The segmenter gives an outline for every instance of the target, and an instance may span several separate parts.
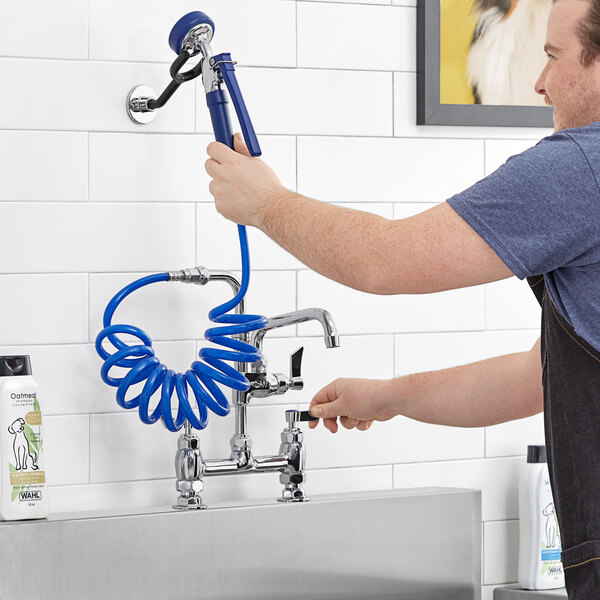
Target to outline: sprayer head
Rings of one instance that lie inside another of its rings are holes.
[[[179,55],[182,51],[188,51],[192,57],[201,51],[202,44],[210,44],[215,30],[214,22],[205,14],[199,11],[195,11],[187,14],[180,19],[173,27],[169,36],[169,45],[174,52]]]

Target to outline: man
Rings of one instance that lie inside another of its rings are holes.
[[[257,227],[315,271],[355,289],[378,294],[426,293],[492,282],[514,275],[528,280],[542,305],[542,336],[529,352],[513,354],[441,371],[412,375],[388,381],[337,379],[314,397],[310,409],[332,433],[337,431],[337,418],[344,427],[367,430],[373,422],[403,415],[426,422],[475,428],[526,417],[544,410],[550,471],[563,545],[563,562],[569,599],[600,599],[600,190],[600,28],[600,0],[558,0],[553,3],[547,30],[547,63],[534,87],[554,109],[555,133],[522,154],[509,159],[498,171],[442,204],[413,217],[395,221],[314,201],[283,188],[274,173],[259,158],[250,158],[239,136],[234,140],[237,153],[218,143],[209,144],[206,170],[213,179],[210,186],[218,212],[237,223]]]

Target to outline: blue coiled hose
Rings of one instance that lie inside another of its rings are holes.
[[[238,225],[242,262],[242,281],[240,291],[233,299],[209,311],[209,318],[213,323],[227,324],[205,330],[205,339],[231,350],[204,348],[199,351],[200,361],[195,361],[184,374],[170,370],[156,358],[151,339],[141,328],[124,324],[111,324],[113,316],[120,303],[135,290],[150,284],[169,280],[169,273],[159,273],[142,278],[129,284],[114,296],[107,306],[103,320],[104,329],[97,336],[95,346],[97,352],[104,361],[101,371],[102,380],[109,385],[117,388],[116,399],[119,406],[128,409],[138,408],[140,419],[148,425],[161,419],[167,429],[173,432],[179,431],[186,421],[195,429],[204,429],[208,421],[208,409],[220,416],[226,416],[230,410],[228,401],[216,382],[221,383],[235,390],[246,391],[250,385],[246,377],[224,361],[251,363],[261,359],[260,353],[255,347],[230,337],[262,328],[268,322],[264,316],[244,314],[229,314],[241,301],[249,288],[250,264],[246,228]],[[126,399],[129,386],[146,381],[140,394],[130,400]],[[113,366],[129,368],[129,372],[122,378],[113,378],[108,373]],[[141,343],[130,346],[118,338],[116,334],[128,334],[137,338]],[[194,393],[200,417],[194,413],[189,401],[188,384]],[[160,400],[151,415],[149,409],[151,397],[160,389]],[[179,403],[175,420],[172,414],[171,398],[175,389]],[[106,337],[117,350],[111,354],[102,346]]]

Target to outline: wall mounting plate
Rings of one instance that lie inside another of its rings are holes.
[[[127,97],[126,106],[128,114],[132,121],[138,124],[147,124],[151,122],[156,118],[158,111],[148,109],[147,104],[148,100],[157,98],[155,91],[150,87],[143,85],[138,85],[131,90]]]

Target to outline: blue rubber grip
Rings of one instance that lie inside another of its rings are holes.
[[[227,95],[225,91],[221,90],[216,90],[206,94],[207,103],[210,113],[214,133],[216,141],[220,142],[233,149],[233,135],[230,117],[227,105],[228,105]]]
[[[246,145],[251,156],[260,156],[262,152],[245,104],[235,73],[234,64],[229,53],[222,53],[213,57],[215,61],[219,66],[223,79],[231,96],[232,101],[238,117]]]

